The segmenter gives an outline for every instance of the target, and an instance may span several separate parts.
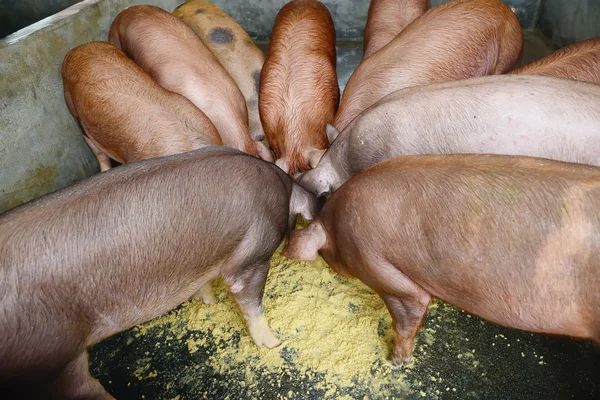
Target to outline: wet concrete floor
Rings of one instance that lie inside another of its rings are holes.
[[[334,398],[359,399],[522,399],[600,399],[600,347],[590,342],[533,334],[501,327],[479,319],[440,302],[440,306],[430,310],[417,340],[414,366],[406,370],[394,368],[374,387],[366,377],[356,377],[353,385],[322,384],[328,379],[323,371],[297,368],[301,360],[292,358],[293,348],[285,344],[274,350],[284,361],[285,366],[273,369],[253,362],[254,358],[241,362],[231,358],[215,359],[214,355],[222,352],[224,346],[236,351],[247,336],[241,317],[232,323],[240,328],[226,340],[220,340],[218,331],[196,332],[182,328],[186,323],[180,315],[193,302],[189,302],[170,313],[165,323],[143,329],[135,328],[104,341],[90,350],[91,372],[118,399],[311,399]],[[338,46],[338,74],[341,90],[362,56],[362,42],[340,42]],[[543,37],[536,32],[526,34],[524,63],[537,59],[551,51]],[[389,319],[382,318],[377,329],[384,346],[389,347]],[[334,277],[339,286],[330,291],[334,296],[337,290],[349,290],[343,278]],[[275,264],[271,273],[286,274],[286,266]],[[373,371],[388,361],[374,357]],[[357,307],[353,311],[358,321],[364,311]],[[190,351],[191,339],[203,343]],[[236,308],[232,302],[224,297],[227,307]],[[219,363],[228,363],[227,370],[219,369]],[[306,308],[306,312],[319,312],[318,304],[315,309]],[[347,359],[348,366],[361,360]]]

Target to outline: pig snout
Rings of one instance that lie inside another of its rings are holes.
[[[316,220],[308,226],[308,228],[300,230],[295,230],[291,233],[286,247],[283,253],[287,258],[306,261],[312,261],[316,260],[319,251],[325,244],[327,240],[325,230],[321,222]]]
[[[311,193],[320,198],[328,197],[332,192],[332,186],[324,173],[321,170],[318,165],[317,168],[308,171],[303,174],[297,179],[297,183],[306,190]]]

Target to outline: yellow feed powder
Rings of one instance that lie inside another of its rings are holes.
[[[214,282],[215,293],[220,302],[215,305],[206,305],[199,301],[191,300],[177,311],[138,327],[137,336],[145,334],[149,329],[164,326],[167,339],[179,340],[187,334],[197,332],[187,339],[188,350],[193,353],[206,344],[205,332],[211,332],[217,349],[207,361],[215,371],[225,374],[231,369],[246,365],[246,386],[251,387],[259,382],[262,377],[255,371],[258,366],[275,373],[289,371],[291,362],[294,370],[310,375],[315,373],[324,376],[318,388],[325,389],[327,398],[341,398],[338,389],[361,383],[381,394],[387,391],[382,386],[397,392],[410,390],[416,383],[406,383],[403,368],[393,366],[389,360],[393,336],[390,316],[382,300],[370,289],[356,279],[348,279],[335,274],[320,257],[316,262],[302,262],[290,260],[281,255],[281,249],[273,256],[264,296],[265,314],[273,331],[283,343],[275,349],[257,348],[247,332],[245,323],[235,302],[221,282]],[[422,342],[431,344],[433,340],[432,329],[423,329],[418,337],[417,346]],[[135,374],[148,376],[149,368],[143,365]],[[235,334],[240,338],[237,346],[232,339]],[[180,325],[185,320],[183,328],[173,328]],[[417,357],[408,368],[418,361]],[[431,307],[439,306],[434,302]]]

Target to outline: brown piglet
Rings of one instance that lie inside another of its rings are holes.
[[[235,81],[243,94],[247,105],[250,134],[254,140],[261,141],[265,139],[258,109],[258,98],[260,74],[265,60],[264,54],[257,46],[245,30],[230,16],[218,7],[207,1],[199,0],[190,0],[175,9],[173,13],[188,25],[214,54]]]
[[[154,6],[144,5],[130,7],[121,12],[113,22],[109,34],[109,42],[119,48],[148,73],[161,85],[167,89],[185,96],[208,116],[216,127],[225,145],[233,147],[272,162],[272,154],[262,142],[254,141],[250,135],[248,125],[248,114],[244,96],[231,76],[220,63],[216,57],[183,21],[166,11]]]
[[[336,71],[335,29],[330,13],[323,4],[315,0],[293,0],[285,5],[278,14],[274,25],[268,53],[262,72],[260,81],[259,110],[265,133],[276,155],[276,164],[291,176],[315,166],[327,147],[328,143],[325,130],[327,123],[332,122],[339,102],[339,90]]]
[[[395,337],[392,360],[399,364],[408,362],[413,352],[415,337],[433,296],[497,324],[533,332],[566,335],[600,341],[600,178],[599,167],[520,156],[456,154],[405,156],[381,162],[349,180],[329,198],[317,219],[307,229],[292,232],[285,254],[294,259],[315,260],[318,250],[332,269],[342,275],[356,277],[380,295],[392,316]]]
[[[214,125],[205,114],[184,97],[164,89],[121,51],[106,42],[93,42],[77,47],[66,54],[63,62],[62,71],[65,98],[68,108],[82,126],[85,140],[99,161],[101,172],[111,168],[110,158],[123,164],[135,161],[181,153],[212,145],[222,145],[221,139]]]
[[[560,49],[553,53],[539,60],[530,63],[522,67],[511,72],[511,74],[532,75],[539,75],[570,79],[600,84],[600,36],[573,44]]]
[[[393,39],[410,23],[426,12],[430,6],[430,0],[371,0],[369,7],[367,20],[364,31],[364,51],[363,58],[367,58],[387,44]]]
[[[309,219],[317,212],[318,202],[275,166],[235,149],[221,146],[205,148],[182,154],[136,162],[106,172],[12,210],[0,218],[0,391],[5,399],[113,399],[89,373],[87,348],[115,334],[167,312],[193,296],[215,301],[208,283],[219,276],[224,280],[241,311],[239,323],[246,321],[248,333],[256,345],[272,348],[280,343],[269,327],[263,311],[263,294],[272,255],[283,241],[298,213]]]
[[[350,78],[345,88],[337,114],[333,125],[341,132],[359,114],[388,94],[407,87],[464,79],[479,76],[505,73],[520,63],[523,46],[523,33],[518,19],[510,8],[498,0],[453,0],[432,8],[407,26],[400,34],[378,51],[362,61]]]

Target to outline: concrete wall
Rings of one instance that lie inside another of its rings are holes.
[[[172,11],[178,4],[179,0],[87,0],[5,38],[0,42],[0,212],[4,211],[47,193],[69,185],[98,171],[97,161],[83,140],[79,126],[69,112],[64,102],[61,75],[61,65],[65,54],[75,46],[94,40],[105,40],[112,20],[126,6],[139,3],[148,3],[162,6]]]
[[[0,39],[22,28],[32,24],[44,18],[60,11],[78,2],[80,0],[0,0]]]
[[[539,24],[542,31],[552,42],[557,47],[562,47],[569,44],[594,37],[600,36],[600,0],[545,0],[541,11]]]

